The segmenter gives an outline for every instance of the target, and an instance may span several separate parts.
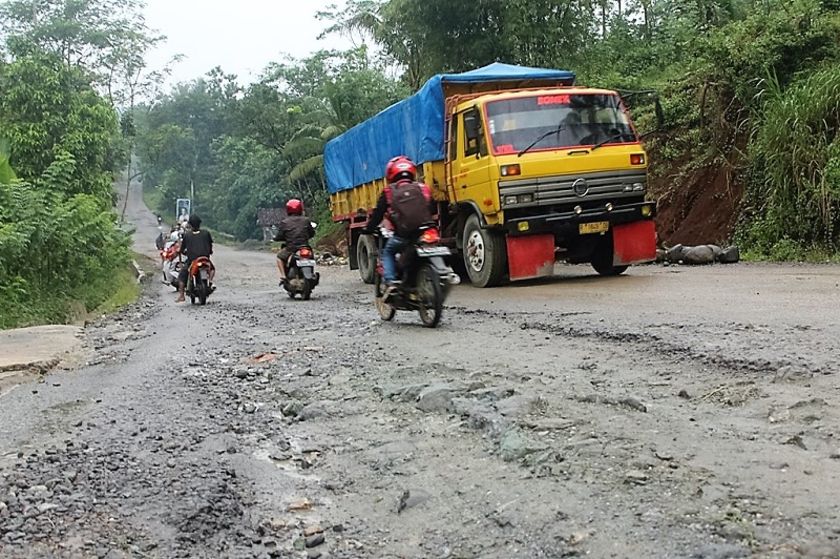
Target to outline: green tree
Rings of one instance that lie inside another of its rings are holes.
[[[205,78],[178,87],[160,100],[139,118],[138,152],[147,186],[161,186],[164,209],[172,208],[175,199],[188,193],[190,182],[195,184],[197,207],[211,226],[243,238],[258,236],[256,213],[258,208],[279,205],[291,196],[303,197],[313,213],[323,213],[327,207],[327,194],[324,186],[321,154],[327,140],[388,106],[406,94],[408,89],[385,77],[382,68],[372,63],[363,49],[344,53],[323,51],[303,60],[271,64],[258,82],[244,89],[240,88],[232,77],[218,69]]]
[[[142,13],[145,3],[141,0],[6,0],[0,7],[0,18],[9,51],[15,56],[24,56],[34,51],[54,54],[65,66],[85,69],[94,74],[97,83],[105,87],[114,102],[119,102],[116,91],[119,82],[131,81],[139,69],[145,66],[144,57],[153,46],[163,40],[146,26]]]
[[[93,89],[79,69],[66,67],[52,55],[42,54],[22,57],[0,68],[0,122],[4,122],[3,133],[12,146],[11,162],[22,179],[31,181],[42,175],[62,154],[69,154],[76,162],[71,180],[61,186],[68,194],[89,193],[103,200],[111,200],[112,173],[114,169],[115,141],[119,132],[116,113]]]

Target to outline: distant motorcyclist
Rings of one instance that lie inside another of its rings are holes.
[[[392,293],[400,283],[397,277],[396,262],[396,255],[419,236],[421,226],[431,220],[435,210],[431,191],[427,184],[416,182],[417,170],[412,160],[405,156],[397,156],[388,162],[385,169],[386,185],[378,200],[377,205],[363,232],[367,234],[375,233],[377,226],[387,217],[393,226],[394,235],[388,239],[382,252],[382,260],[385,281],[388,288],[386,295]]]
[[[298,199],[290,199],[286,204],[287,217],[283,218],[279,224],[273,240],[278,241],[285,241],[285,246],[277,253],[277,266],[280,277],[280,286],[284,288],[286,281],[286,270],[289,259],[297,250],[304,246],[308,246],[309,242],[315,234],[311,221],[304,214],[304,206],[302,201]]]
[[[203,257],[209,258],[213,253],[213,242],[212,237],[209,232],[201,229],[201,218],[194,214],[189,217],[190,230],[184,233],[181,243],[181,253],[185,255],[186,260],[180,272],[179,279],[179,295],[176,302],[180,303],[185,301],[185,289],[188,278],[190,268],[194,260]],[[215,268],[211,268],[209,275],[209,283],[212,289],[212,285],[215,272]]]
[[[159,233],[155,240],[155,245],[157,250],[163,250],[165,246],[165,239],[163,231],[163,228],[159,226]]]

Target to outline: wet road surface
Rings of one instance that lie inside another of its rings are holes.
[[[398,314],[395,324],[378,321],[370,291],[351,271],[326,266],[311,302],[290,301],[277,287],[272,254],[217,248],[218,288],[207,307],[175,306],[174,293],[157,282],[137,304],[86,329],[89,363],[69,371],[60,369],[0,397],[0,557],[574,557],[840,557],[840,395],[837,309],[840,269],[832,266],[739,265],[698,268],[645,266],[617,278],[596,278],[587,267],[559,267],[557,279],[487,290],[461,286],[451,294],[440,329],[422,329],[415,315]],[[152,248],[156,224],[134,191],[129,207],[140,249]]]

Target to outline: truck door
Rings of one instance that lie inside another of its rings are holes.
[[[489,155],[480,112],[478,108],[474,107],[456,114],[453,130],[457,136],[457,141],[453,147],[456,156],[452,158],[452,179],[455,198],[458,202],[472,202],[484,215],[497,213],[499,208],[498,189],[490,184],[490,171],[491,159]]]

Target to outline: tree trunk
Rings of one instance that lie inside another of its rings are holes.
[[[607,12],[608,0],[602,0],[601,6],[602,8],[602,39],[606,38],[607,34]]]
[[[128,162],[126,172],[126,186],[125,195],[120,221],[122,223],[124,223],[128,200],[130,193],[130,189],[132,178],[133,180],[132,172],[133,142],[131,142],[129,146],[129,151]]]

